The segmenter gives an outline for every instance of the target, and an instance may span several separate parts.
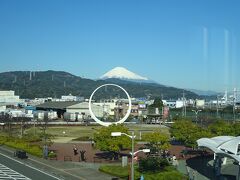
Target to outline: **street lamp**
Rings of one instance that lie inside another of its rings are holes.
[[[132,158],[131,163],[131,180],[134,180],[134,165],[133,161],[134,157],[134,137],[135,139],[134,131],[132,131],[131,135],[125,134],[127,133],[117,132],[113,132],[112,131],[111,136],[115,137],[123,135],[127,136],[132,139],[132,149],[131,154]]]
[[[150,149],[143,149],[139,150],[135,152],[134,153],[134,157],[137,153],[141,152],[148,153],[150,152]],[[130,154],[132,155],[131,151]]]
[[[198,112],[201,112],[203,110],[193,110],[191,111],[195,112],[196,120],[196,124],[198,120],[198,119],[197,115],[198,117]],[[201,127],[202,125],[202,118],[201,120]]]

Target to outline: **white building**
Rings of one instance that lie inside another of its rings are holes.
[[[19,98],[19,96],[16,96],[14,91],[0,91],[0,103],[5,103],[7,105],[14,105],[20,103],[21,101]]]
[[[88,102],[84,102],[80,103],[70,106],[67,107],[66,110],[67,113],[75,113],[80,115],[84,115],[86,117],[90,116],[89,107],[89,106]],[[96,117],[103,117],[103,108],[100,106],[93,104],[92,105],[92,110]]]
[[[82,97],[74,96],[70,94],[69,95],[65,95],[61,96],[61,100],[66,101],[82,101],[85,99]]]
[[[0,112],[4,112],[6,110],[6,106],[1,106],[0,104]]]
[[[205,105],[205,100],[202,100],[196,99],[196,107],[199,108],[203,108]]]
[[[9,111],[8,109],[8,114],[12,117],[25,117],[25,113],[21,110],[14,109],[10,109]]]
[[[16,96],[14,91],[0,91],[0,109],[2,110],[6,109],[6,106],[9,105],[13,105],[17,106],[18,104],[22,102],[19,98],[19,96]]]
[[[185,105],[186,107],[186,100],[185,102],[182,100],[177,100],[176,103],[176,108],[181,108]]]
[[[115,115],[115,111],[114,111],[117,106],[117,101],[119,100],[115,99],[110,99],[112,100],[105,100],[98,102],[94,102],[95,105],[100,106],[101,106],[105,113],[111,116],[114,116]]]
[[[164,106],[166,106],[170,108],[176,108],[176,101],[174,100],[162,100]]]

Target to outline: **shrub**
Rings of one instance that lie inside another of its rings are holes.
[[[93,139],[87,136],[83,136],[81,137],[79,137],[71,140],[75,141],[91,141]]]
[[[35,135],[31,136],[24,136],[23,139],[24,141],[29,142],[40,142],[42,139],[38,136],[33,136]]]
[[[51,151],[50,151],[48,155],[49,158],[53,158],[57,157],[57,154],[55,152]]]
[[[145,176],[144,177],[144,179],[151,180],[187,180],[187,177],[182,174],[175,169],[175,168],[171,166],[166,166],[162,172],[140,172],[135,168],[134,175],[135,173],[135,180],[140,178],[141,175]],[[127,178],[130,172],[130,167],[128,166],[124,167],[111,165],[102,165],[101,167],[100,165],[99,171],[115,176],[125,179]]]
[[[42,155],[42,150],[40,146],[38,145],[34,145],[26,141],[27,140],[11,137],[2,137],[0,142],[5,145],[12,148],[17,149],[23,150],[32,155],[34,155],[38,157],[41,157]]]
[[[146,157],[148,158],[141,159],[139,162],[139,171],[142,172],[152,171],[153,172],[161,171],[167,166],[169,166],[169,164],[167,160],[162,158],[150,157]]]
[[[100,166],[99,171],[109,174],[113,176],[118,176],[116,177],[124,178],[128,176],[129,170],[129,166],[123,167],[119,166],[107,165],[102,165],[104,166]]]

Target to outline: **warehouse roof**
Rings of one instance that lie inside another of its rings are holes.
[[[46,102],[42,104],[36,106],[36,108],[51,109],[65,109],[69,106],[71,106],[75,104],[76,104],[80,103],[76,101],[67,101],[63,102],[59,101],[61,102],[55,101],[48,101],[50,102]]]
[[[67,109],[89,109],[89,103],[87,102],[80,102],[82,103],[78,103],[67,107]],[[100,106],[93,104],[90,106],[95,107],[100,107]]]

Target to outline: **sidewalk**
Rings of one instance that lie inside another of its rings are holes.
[[[51,160],[47,160],[40,158],[35,157],[28,154],[29,158],[25,160],[23,160],[16,158],[16,159],[36,168],[53,175],[59,178],[59,179],[74,180],[111,180],[112,176],[103,173],[98,171],[100,164],[93,163],[77,162],[68,162]],[[11,157],[13,157],[14,149],[4,146],[0,146],[0,152]]]
[[[206,160],[199,159],[193,163],[196,163],[189,166],[187,166],[187,164],[185,160],[179,160],[179,165],[177,169],[182,173],[186,175],[189,175],[189,179],[200,180],[236,180],[236,179],[238,172],[238,167],[235,163],[234,165],[230,159],[227,164],[222,166],[221,171],[221,175],[220,177],[216,177],[214,172],[213,169],[213,160],[210,159],[206,161]],[[192,177],[194,176],[195,178]]]
[[[179,165],[177,169],[178,169],[178,171],[188,176],[189,174],[189,178],[192,179],[193,179],[193,176],[195,176],[194,180],[209,180],[209,178],[208,178],[203,175],[199,173],[195,170],[188,166],[187,165],[185,160],[179,160]],[[189,172],[189,173],[187,172],[188,170]]]

